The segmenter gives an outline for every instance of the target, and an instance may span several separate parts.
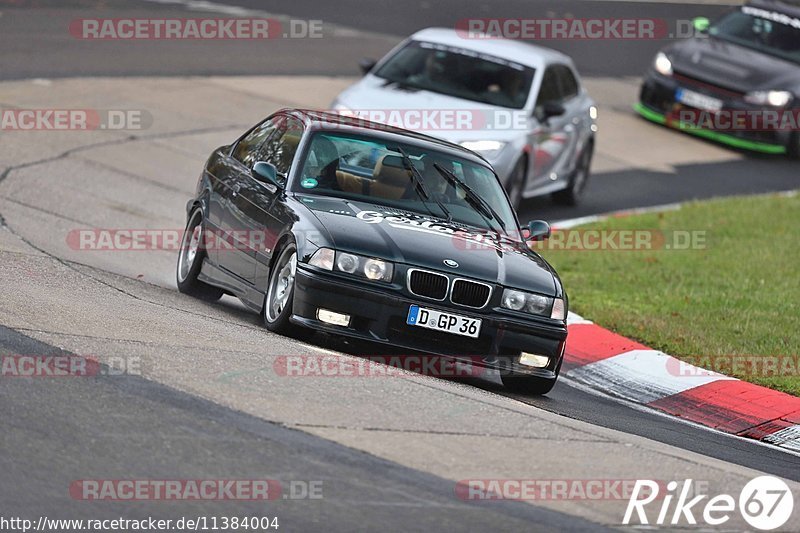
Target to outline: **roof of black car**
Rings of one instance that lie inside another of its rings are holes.
[[[369,131],[371,130],[401,135],[425,142],[435,144],[444,148],[461,152],[477,158],[485,162],[485,160],[481,155],[459,145],[439,138],[417,132],[360,118],[322,111],[305,109],[287,108],[278,112],[290,114],[303,122],[306,127],[314,123],[319,123],[324,125],[343,126]]]
[[[800,0],[748,0],[747,5],[759,8],[766,9],[783,13],[800,18]]]

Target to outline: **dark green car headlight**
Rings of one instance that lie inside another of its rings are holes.
[[[373,281],[391,282],[393,275],[393,263],[377,258],[372,258],[350,253],[338,251],[328,248],[319,248],[309,260],[310,265],[330,271],[336,271],[361,277]]]
[[[505,288],[503,292],[501,306],[506,309],[562,320],[565,318],[565,308],[564,299],[548,297],[543,295]]]

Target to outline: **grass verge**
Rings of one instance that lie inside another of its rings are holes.
[[[571,310],[620,334],[694,364],[795,395],[800,396],[800,200],[800,196],[775,195],[726,199],[690,203],[675,211],[611,219],[579,227],[577,234],[566,233],[543,246],[541,254],[556,267],[568,292]],[[649,233],[654,249],[618,250],[580,250],[573,247],[595,243],[593,230],[613,231],[634,230],[643,243]],[[678,249],[688,241],[695,244],[687,249]]]

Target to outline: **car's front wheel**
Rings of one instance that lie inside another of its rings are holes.
[[[593,153],[593,144],[589,143],[584,149],[579,157],[574,173],[567,188],[553,193],[552,197],[555,202],[564,205],[576,206],[579,203],[588,183],[590,175],[590,170]]]
[[[182,240],[178,258],[176,275],[178,288],[180,292],[208,301],[217,301],[223,294],[222,290],[207,284],[198,279],[206,253],[204,246],[204,229],[202,209],[198,207],[190,215]]]
[[[297,253],[295,244],[289,243],[283,248],[270,273],[268,288],[262,315],[266,328],[273,332],[285,335],[305,337],[308,330],[294,325],[289,322],[292,314],[293,300],[297,267]]]

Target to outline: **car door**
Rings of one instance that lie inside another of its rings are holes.
[[[290,117],[281,116],[278,125],[260,146],[243,161],[239,162],[237,181],[231,193],[226,225],[231,228],[238,244],[232,252],[231,271],[251,284],[256,285],[257,264],[268,264],[284,223],[278,201],[282,194],[281,188],[254,175],[252,168],[255,163],[261,161],[271,163],[276,167],[278,180],[285,183],[302,134],[302,126],[300,122]]]
[[[219,188],[220,236],[217,254],[217,262],[221,267],[252,284],[255,270],[254,254],[250,249],[250,237],[247,232],[247,223],[241,213],[241,205],[238,197],[243,187],[251,186],[250,172],[255,162],[259,161],[261,149],[278,128],[278,121],[274,117],[261,123],[240,139],[233,147],[229,155],[219,167],[225,167],[215,189]]]
[[[557,175],[559,179],[570,179],[577,160],[577,150],[579,143],[582,124],[588,114],[580,97],[581,91],[577,77],[572,69],[567,65],[558,65],[556,69],[561,91],[561,103],[565,111],[562,120],[564,140],[560,158],[553,170]]]
[[[563,168],[565,155],[568,151],[570,143],[574,141],[575,128],[572,124],[572,118],[566,111],[561,114],[551,114],[548,110],[569,104],[562,84],[563,69],[568,67],[558,64],[554,64],[547,67],[544,73],[534,110],[534,117],[538,123],[533,132],[533,168],[532,179],[529,183],[530,188],[544,187],[549,183],[563,177],[559,174]]]

